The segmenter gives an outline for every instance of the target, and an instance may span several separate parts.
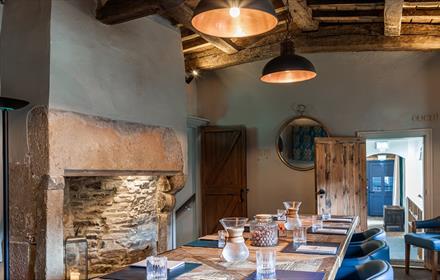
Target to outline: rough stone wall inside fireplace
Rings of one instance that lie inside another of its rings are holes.
[[[138,261],[156,252],[156,244],[158,228],[157,215],[157,192],[159,177],[155,176],[138,176],[136,177],[67,177],[64,196],[64,237],[86,237],[88,242],[89,268],[89,274],[99,274],[109,272],[131,263]]]

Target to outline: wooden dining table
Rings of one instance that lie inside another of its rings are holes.
[[[307,242],[311,244],[332,244],[338,247],[336,254],[331,255],[295,253],[286,253],[282,252],[287,246],[291,246],[292,238],[288,233],[287,237],[279,237],[279,241],[277,246],[272,248],[277,251],[276,257],[277,265],[277,269],[310,272],[323,272],[325,280],[330,280],[334,279],[343,259],[351,238],[359,223],[359,217],[343,217],[350,218],[352,222],[324,222],[324,227],[333,228],[343,228],[347,229],[346,235],[307,233]],[[178,277],[177,279],[187,280],[192,279],[223,279],[228,280],[237,279],[245,279],[256,270],[256,251],[262,248],[251,246],[250,240],[247,238],[246,243],[250,253],[248,260],[238,264],[232,264],[222,261],[221,256],[222,248],[211,248],[187,246],[181,246],[174,250],[168,251],[161,254],[170,260],[177,261],[184,261],[188,263],[197,263],[202,265]],[[302,224],[307,227],[311,226],[311,216],[305,215],[301,215]],[[216,240],[217,236],[213,235],[209,235],[199,238],[205,240]],[[245,238],[248,237],[249,233],[245,233]],[[111,278],[96,278],[99,279],[113,279]]]

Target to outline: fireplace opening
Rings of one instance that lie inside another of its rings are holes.
[[[157,252],[158,222],[157,214],[158,208],[158,188],[161,183],[161,176],[119,176],[115,177],[66,177],[64,193],[64,240],[74,237],[87,239],[88,253],[88,267],[89,277],[110,272],[127,265],[141,260]]]

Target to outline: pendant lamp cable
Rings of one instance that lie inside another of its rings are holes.
[[[286,35],[285,40],[287,41],[289,40],[294,41],[293,30],[292,32],[291,27],[293,22],[293,18],[292,15],[290,11],[290,7],[289,0],[286,0],[286,11],[287,9],[286,22],[287,26],[286,27]]]
[[[294,37],[292,28],[293,22],[293,18],[291,12],[289,8],[290,8],[289,0],[286,0],[286,11],[287,9],[286,22],[287,26],[286,27],[286,32],[284,40],[281,42],[280,51],[281,55],[293,55],[295,52],[295,48]]]

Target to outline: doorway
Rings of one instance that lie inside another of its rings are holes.
[[[367,158],[367,186],[368,217],[383,217],[384,214],[383,209],[384,205],[393,205],[393,195],[394,171],[394,159],[390,159],[378,160],[374,157]]]
[[[432,201],[429,194],[432,193],[431,130],[425,129],[408,131],[386,132],[366,132],[357,134],[367,139],[367,194],[368,228],[380,227],[385,230],[388,244],[390,248],[390,253],[393,263],[401,264],[404,259],[404,235],[412,230],[410,225],[412,221],[431,217]],[[411,253],[411,260],[413,265],[423,265],[423,251],[413,249]]]

